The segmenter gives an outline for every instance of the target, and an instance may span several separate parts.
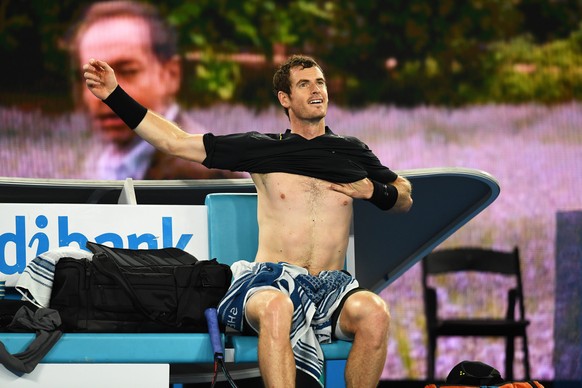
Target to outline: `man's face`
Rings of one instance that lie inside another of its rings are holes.
[[[178,58],[161,64],[152,51],[148,26],[144,20],[134,17],[115,17],[96,22],[87,29],[79,41],[79,59],[81,64],[87,63],[89,59],[93,58],[106,61],[114,70],[119,83],[126,92],[147,108],[162,113],[173,100],[180,86],[180,66]],[[136,135],[103,103],[92,95],[88,88],[83,87],[83,101],[88,110],[95,130],[99,132],[105,141],[114,143],[121,146],[128,144]]]
[[[288,108],[290,117],[305,121],[318,121],[324,118],[327,112],[328,100],[328,96],[325,78],[321,70],[318,67],[314,66],[309,68],[297,67],[291,69],[290,74],[291,91],[290,95],[284,94],[280,100],[283,106]]]

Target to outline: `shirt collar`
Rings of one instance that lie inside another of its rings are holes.
[[[290,136],[295,134],[291,132],[291,129],[286,129],[285,133],[282,136],[282,138],[286,138]],[[324,135],[335,135],[332,131],[328,126],[326,126]]]

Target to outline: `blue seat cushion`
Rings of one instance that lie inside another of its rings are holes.
[[[65,333],[41,362],[46,363],[205,363],[214,361],[214,355],[208,334],[203,333]],[[30,342],[34,341],[35,333],[0,333],[0,340],[5,346],[9,353],[14,354],[24,351]]]
[[[227,341],[234,349],[234,363],[255,362],[258,360],[257,350],[258,338],[254,336],[236,335],[229,335]],[[337,340],[331,343],[322,345],[325,360],[343,360],[347,359],[352,343],[348,341]]]

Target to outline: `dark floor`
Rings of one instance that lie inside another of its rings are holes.
[[[381,381],[378,387],[381,388],[424,388],[428,383],[427,381],[419,380],[397,380],[393,381]],[[578,381],[564,381],[560,382],[542,381],[538,381],[546,388],[582,388],[582,382]],[[236,381],[237,388],[262,388],[263,386],[260,378],[256,378],[252,379],[247,379]],[[206,388],[210,387],[210,384],[207,383],[203,384],[184,384],[183,388]],[[217,382],[214,387],[217,388],[232,388],[227,382]]]
[[[182,388],[210,388],[213,374],[213,369],[212,365],[207,365],[195,364],[189,366],[171,365],[171,373],[174,377],[181,376],[181,381],[188,381],[188,377],[196,379],[191,381],[204,381],[199,383],[182,384]],[[228,371],[236,381],[235,381],[237,388],[263,388],[262,380],[259,375],[258,364],[254,363],[246,364],[228,364]],[[444,381],[406,380],[384,380],[377,386],[380,388],[422,388],[431,383],[444,384]],[[582,388],[582,381],[554,381],[538,380],[546,388]],[[216,388],[231,388],[230,384],[224,381],[223,375],[219,370],[218,377],[218,382],[213,386]],[[306,388],[307,385],[298,383],[298,388]],[[177,384],[175,388],[180,387]],[[315,386],[319,386],[316,382]]]

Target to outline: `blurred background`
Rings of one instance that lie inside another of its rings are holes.
[[[467,246],[488,247],[511,250],[516,245],[521,251],[527,316],[532,322],[528,329],[532,378],[548,381],[582,381],[582,216],[582,0],[500,0],[434,1],[410,0],[372,1],[167,0],[153,3],[164,19],[177,31],[176,40],[182,74],[177,100],[187,115],[208,130],[220,134],[246,131],[281,132],[288,122],[271,91],[271,77],[278,64],[289,54],[300,53],[314,56],[325,70],[331,102],[326,123],[337,133],[356,136],[366,142],[384,164],[395,170],[435,167],[464,167],[484,170],[500,181],[501,195],[491,206],[443,243],[443,247]],[[105,145],[95,133],[83,102],[78,58],[70,54],[74,25],[92,1],[70,0],[49,3],[30,0],[0,0],[0,176],[38,178],[95,178],[84,169]],[[421,380],[425,378],[426,337],[419,264],[381,292],[389,304],[394,321],[383,380]],[[456,363],[468,359],[483,361],[503,371],[504,345],[500,340],[441,340],[436,373],[442,379]],[[518,351],[516,378],[523,375]],[[469,283],[466,292],[480,292]]]

